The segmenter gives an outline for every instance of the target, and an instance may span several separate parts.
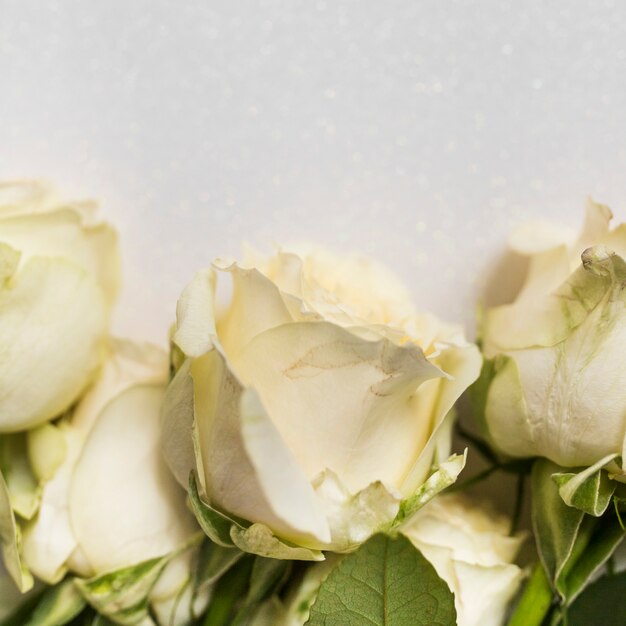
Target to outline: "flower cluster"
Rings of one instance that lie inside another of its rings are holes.
[[[585,227],[577,239],[545,225],[528,225],[512,237],[513,250],[529,258],[526,282],[513,303],[485,310],[480,336],[481,351],[456,327],[415,306],[405,285],[372,260],[309,246],[284,247],[268,257],[250,249],[240,261],[218,259],[190,279],[178,302],[169,350],[111,336],[110,319],[118,290],[120,267],[116,230],[96,220],[93,203],[62,201],[48,185],[21,181],[0,186],[0,626],[69,624],[165,626],[431,623],[466,626],[533,626],[588,614],[589,598],[606,584],[622,584],[619,574],[601,575],[625,536],[620,513],[626,504],[623,339],[626,335],[626,229],[609,227],[610,210],[590,201]],[[519,489],[512,520],[476,494],[474,485],[495,472],[514,477]],[[471,386],[474,427],[459,429],[473,456],[483,455],[490,465],[483,472],[459,480],[469,450],[454,444],[457,399]],[[529,530],[517,532],[528,480],[535,551],[529,544],[526,569],[515,562]]]

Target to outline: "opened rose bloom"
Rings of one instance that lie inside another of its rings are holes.
[[[267,259],[253,253],[242,264],[219,262],[196,275],[179,300],[173,338],[176,373],[168,389],[163,412],[165,452],[175,476],[185,486],[192,475],[190,494],[197,517],[211,538],[224,545],[235,545],[245,551],[278,558],[322,559],[321,550],[345,551],[355,548],[373,533],[407,517],[440,488],[448,485],[463,467],[463,456],[448,461],[450,451],[451,408],[458,397],[477,376],[482,361],[476,347],[466,342],[461,331],[415,310],[407,291],[397,278],[372,261],[311,248],[293,252],[281,251]],[[221,306],[216,295],[217,282],[230,277],[233,294],[227,306]]]
[[[190,541],[200,531],[185,504],[186,493],[173,479],[161,454],[159,413],[168,371],[166,353],[155,347],[112,339],[112,351],[99,376],[71,413],[52,424],[46,424],[28,433],[28,447],[38,495],[38,508],[32,519],[22,521],[21,562],[39,579],[50,584],[59,583],[68,572],[79,577],[82,593],[103,614],[116,618],[116,612],[124,610],[127,619],[143,617],[148,605],[162,624],[188,624],[192,618]],[[123,584],[116,581],[115,572],[151,561],[157,559],[147,580],[144,566],[124,573]],[[147,606],[137,604],[144,594]],[[130,584],[129,597],[124,595]]]
[[[588,201],[586,224],[578,237],[545,224],[530,224],[514,235],[512,242],[514,250],[529,257],[528,273],[522,289],[514,303],[487,310],[484,327],[484,353],[492,361],[489,367],[493,378],[487,394],[485,413],[487,430],[496,448],[513,457],[543,456],[564,467],[606,467],[614,478],[624,481],[625,475],[618,457],[624,458],[626,426],[626,370],[623,365],[626,346],[626,262],[626,225],[609,228],[611,213],[607,207]]]
[[[0,184],[0,344],[2,348],[0,367],[0,433],[24,430],[56,417],[68,409],[95,376],[105,356],[110,313],[118,288],[119,263],[116,233],[110,226],[93,222],[93,204],[61,202],[50,187],[34,182]]]

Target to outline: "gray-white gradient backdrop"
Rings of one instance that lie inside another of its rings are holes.
[[[357,249],[392,266],[410,285],[420,306],[471,326],[475,301],[502,266],[498,263],[509,227],[528,217],[544,216],[577,226],[587,193],[613,206],[618,217],[626,218],[626,3],[620,0],[514,1],[289,1],[42,0],[0,0],[0,177],[47,177],[77,196],[100,198],[103,215],[115,221],[122,232],[126,283],[117,314],[116,331],[163,342],[181,288],[195,270],[219,255],[236,255],[243,239],[262,246],[310,238],[336,249]]]

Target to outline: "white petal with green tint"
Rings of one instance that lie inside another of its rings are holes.
[[[70,510],[72,525],[77,541],[94,570],[100,572],[109,571],[170,553],[180,547],[196,529],[193,519],[184,502],[184,494],[171,476],[160,454],[159,408],[163,397],[163,388],[146,385],[133,387],[119,395],[104,409],[92,431],[75,468],[70,493]]]
[[[56,416],[67,409],[93,377],[100,364],[105,346],[107,327],[106,307],[101,292],[92,277],[76,266],[62,259],[48,259],[36,257],[31,259],[0,290],[0,344],[4,353],[0,363],[0,431],[8,432],[32,427]]]
[[[565,467],[588,466],[609,454],[621,452],[626,426],[624,419],[626,400],[622,391],[626,385],[626,372],[623,367],[623,356],[626,350],[626,300],[623,289],[626,272],[626,265],[620,257],[598,247],[585,252],[585,264],[572,279],[577,285],[577,301],[586,307],[584,318],[571,331],[565,339],[553,347],[539,347],[509,352],[512,363],[495,377],[487,400],[487,420],[493,439],[500,449],[513,456],[544,456]],[[594,436],[598,424],[602,424],[602,437]]]
[[[398,512],[402,496],[378,480],[355,494],[350,493],[339,477],[330,470],[326,470],[315,482],[316,493],[323,503],[332,537],[329,549],[339,552],[347,551],[355,548],[377,532],[388,529]]]

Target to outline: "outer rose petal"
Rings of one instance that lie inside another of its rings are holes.
[[[508,537],[508,525],[505,519],[494,518],[491,514],[476,507],[466,505],[463,500],[452,496],[443,496],[432,501],[419,512],[409,526],[402,530],[432,564],[454,593],[459,626],[501,626],[505,611],[523,577],[522,570],[512,563],[524,537]]]
[[[23,214],[6,218],[0,220],[0,240],[21,251],[23,260],[36,256],[43,256],[53,258],[60,257],[72,262],[90,274],[103,290],[108,307],[112,306],[119,290],[120,274],[120,264],[118,244],[116,231],[106,224],[91,226],[84,226],[82,217],[75,207],[70,205],[65,208],[58,208],[51,212]]]
[[[335,325],[324,322],[285,324],[260,334],[250,343],[235,364],[244,382],[257,390],[275,425],[310,480],[328,468],[340,476],[351,491],[359,491],[378,479],[390,485],[397,485],[412,465],[430,434],[430,421],[415,413],[416,391],[424,381],[445,375],[427,360],[419,349],[409,344],[401,348],[387,340],[366,341]]]
[[[304,545],[326,542],[329,538],[328,528],[315,512],[314,499],[307,496],[307,490],[313,495],[311,486],[297,472],[297,467],[275,432],[270,432],[274,427],[262,413],[258,404],[241,400],[245,390],[229,369],[221,354],[215,350],[193,361],[191,372],[194,381],[196,421],[201,462],[204,468],[206,492],[212,503],[235,515],[251,521],[265,524],[281,537],[297,540]],[[277,454],[294,469],[281,477],[272,472],[274,466],[266,466],[267,454],[271,456]],[[304,506],[302,511],[294,509],[288,501],[291,496],[299,506]],[[289,484],[276,487],[278,478],[290,478]],[[303,511],[311,514],[304,520]],[[282,487],[288,488],[288,492],[282,493]]]
[[[181,546],[195,530],[193,518],[185,506],[184,495],[165,467],[160,454],[159,408],[163,397],[163,389],[159,386],[142,385],[133,387],[116,397],[101,413],[90,435],[75,469],[70,492],[70,512],[72,525],[77,541],[95,572],[106,572],[172,552]]]
[[[398,513],[401,498],[400,494],[387,487],[380,481],[374,482],[356,494],[350,493],[338,476],[328,469],[316,481],[316,493],[324,504],[332,535],[332,542],[328,549],[339,552],[355,548],[375,533],[386,528]]]
[[[621,401],[621,390],[626,384],[626,374],[622,366],[626,343],[626,298],[622,287],[626,274],[626,265],[620,257],[595,248],[585,253],[586,268],[578,270],[578,298],[593,304],[582,321],[565,340],[552,348],[532,348],[510,352],[511,363],[496,375],[489,392],[486,411],[488,424],[494,441],[502,451],[514,456],[544,456],[563,466],[593,465],[597,460],[611,453],[621,453],[626,427],[624,420],[626,402]],[[602,423],[602,437],[593,436],[594,430]],[[523,398],[518,394],[521,387]]]
[[[9,432],[33,427],[58,415],[67,408],[93,377],[104,353],[108,320],[102,293],[91,277],[78,267],[64,260],[33,257],[0,290],[0,343],[3,353],[0,362],[0,431]]]
[[[112,340],[114,353],[106,362],[97,381],[83,397],[71,416],[71,421],[62,421],[57,430],[64,440],[66,451],[62,464],[50,479],[44,484],[38,516],[26,525],[23,537],[25,561],[37,576],[48,583],[57,583],[65,573],[68,560],[78,547],[76,538],[72,528],[70,514],[70,487],[75,467],[83,448],[86,438],[106,405],[115,397],[138,383],[164,383],[167,375],[167,360],[164,352],[152,346],[120,340]],[[50,424],[42,428],[53,428]]]
[[[256,269],[243,269],[236,265],[232,265],[226,268],[231,274],[233,282],[233,292],[231,304],[227,312],[219,321],[217,326],[220,342],[231,361],[235,361],[249,342],[258,334],[266,330],[293,321],[279,290],[273,283]]]
[[[215,296],[216,278],[215,273],[212,269],[200,270],[185,288],[178,302],[176,311],[177,323],[173,338],[174,343],[188,356],[197,357],[209,351],[212,347],[214,338],[216,334],[215,325]]]

